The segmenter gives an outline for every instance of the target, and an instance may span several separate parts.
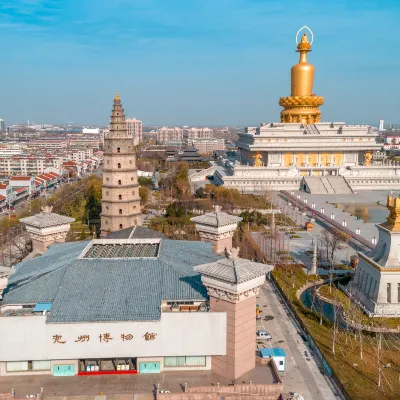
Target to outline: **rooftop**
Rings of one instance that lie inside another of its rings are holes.
[[[242,221],[242,218],[231,215],[221,211],[221,207],[215,205],[215,211],[199,216],[191,218],[191,221],[199,224],[206,225],[213,227],[219,227],[233,224]]]
[[[45,207],[43,211],[40,213],[30,217],[22,218],[20,221],[27,225],[39,228],[43,228],[61,225],[69,224],[75,221],[76,219],[65,216],[51,212],[51,207]]]
[[[232,249],[228,258],[220,259],[216,261],[209,263],[197,266],[195,270],[205,276],[233,284],[240,284],[262,276],[273,269],[273,266],[265,264],[250,261],[250,260],[238,258],[238,249]]]
[[[110,321],[144,321],[159,320],[161,316],[161,305],[163,300],[204,301],[208,300],[206,288],[202,285],[200,274],[193,269],[198,264],[216,262],[220,257],[214,254],[210,244],[202,242],[178,241],[163,239],[147,239],[148,243],[158,243],[158,257],[104,258],[97,255],[86,257],[96,250],[114,251],[106,244],[97,244],[103,241],[112,240],[111,248],[119,241],[115,239],[102,239],[100,240],[55,244],[51,245],[48,251],[41,256],[22,262],[15,267],[9,279],[10,286],[4,296],[3,304],[25,304],[52,303],[51,310],[47,316],[47,323],[103,322]],[[138,245],[137,250],[141,256],[148,251],[145,245],[143,250],[144,239],[120,239],[121,249],[127,244]]]

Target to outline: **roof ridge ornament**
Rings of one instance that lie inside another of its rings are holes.
[[[231,248],[229,252],[228,250],[228,258],[232,260],[238,259],[239,257],[239,253],[240,249],[239,247],[237,248]]]
[[[48,214],[52,212],[53,206],[49,206],[47,205],[43,207],[42,206],[41,212],[44,213],[48,213]]]

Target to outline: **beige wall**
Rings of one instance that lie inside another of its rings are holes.
[[[256,335],[256,297],[254,296],[238,303],[233,303],[211,297],[210,300],[210,307],[212,311],[223,312],[227,312],[227,349],[226,356],[212,356],[212,369],[217,373],[223,376],[233,379],[238,378],[255,367]]]

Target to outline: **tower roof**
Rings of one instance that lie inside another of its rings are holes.
[[[206,225],[217,228],[223,226],[230,225],[242,221],[242,218],[231,215],[221,211],[221,206],[215,206],[213,212],[207,213],[203,215],[191,218],[191,221],[199,224]]]
[[[22,218],[20,221],[29,226],[32,226],[38,228],[44,228],[62,225],[69,224],[75,221],[76,219],[65,216],[51,212],[51,207],[45,207],[40,213],[30,217]]]
[[[198,272],[205,276],[233,284],[240,284],[262,276],[272,270],[273,266],[265,264],[254,262],[246,259],[238,258],[238,253],[239,249],[232,249],[228,257],[211,263],[200,265],[194,268]]]

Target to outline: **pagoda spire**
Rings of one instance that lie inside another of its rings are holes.
[[[301,37],[301,41],[297,43],[297,50],[300,54],[299,62],[291,68],[291,96],[280,98],[279,105],[285,109],[281,111],[281,122],[286,123],[294,123],[313,124],[320,121],[321,117],[321,111],[317,108],[324,103],[324,97],[313,94],[314,73],[315,67],[307,61],[307,53],[311,52],[312,41],[310,42],[306,32]],[[313,32],[306,26],[299,30],[296,37],[296,42],[300,31],[307,28],[313,39]]]

